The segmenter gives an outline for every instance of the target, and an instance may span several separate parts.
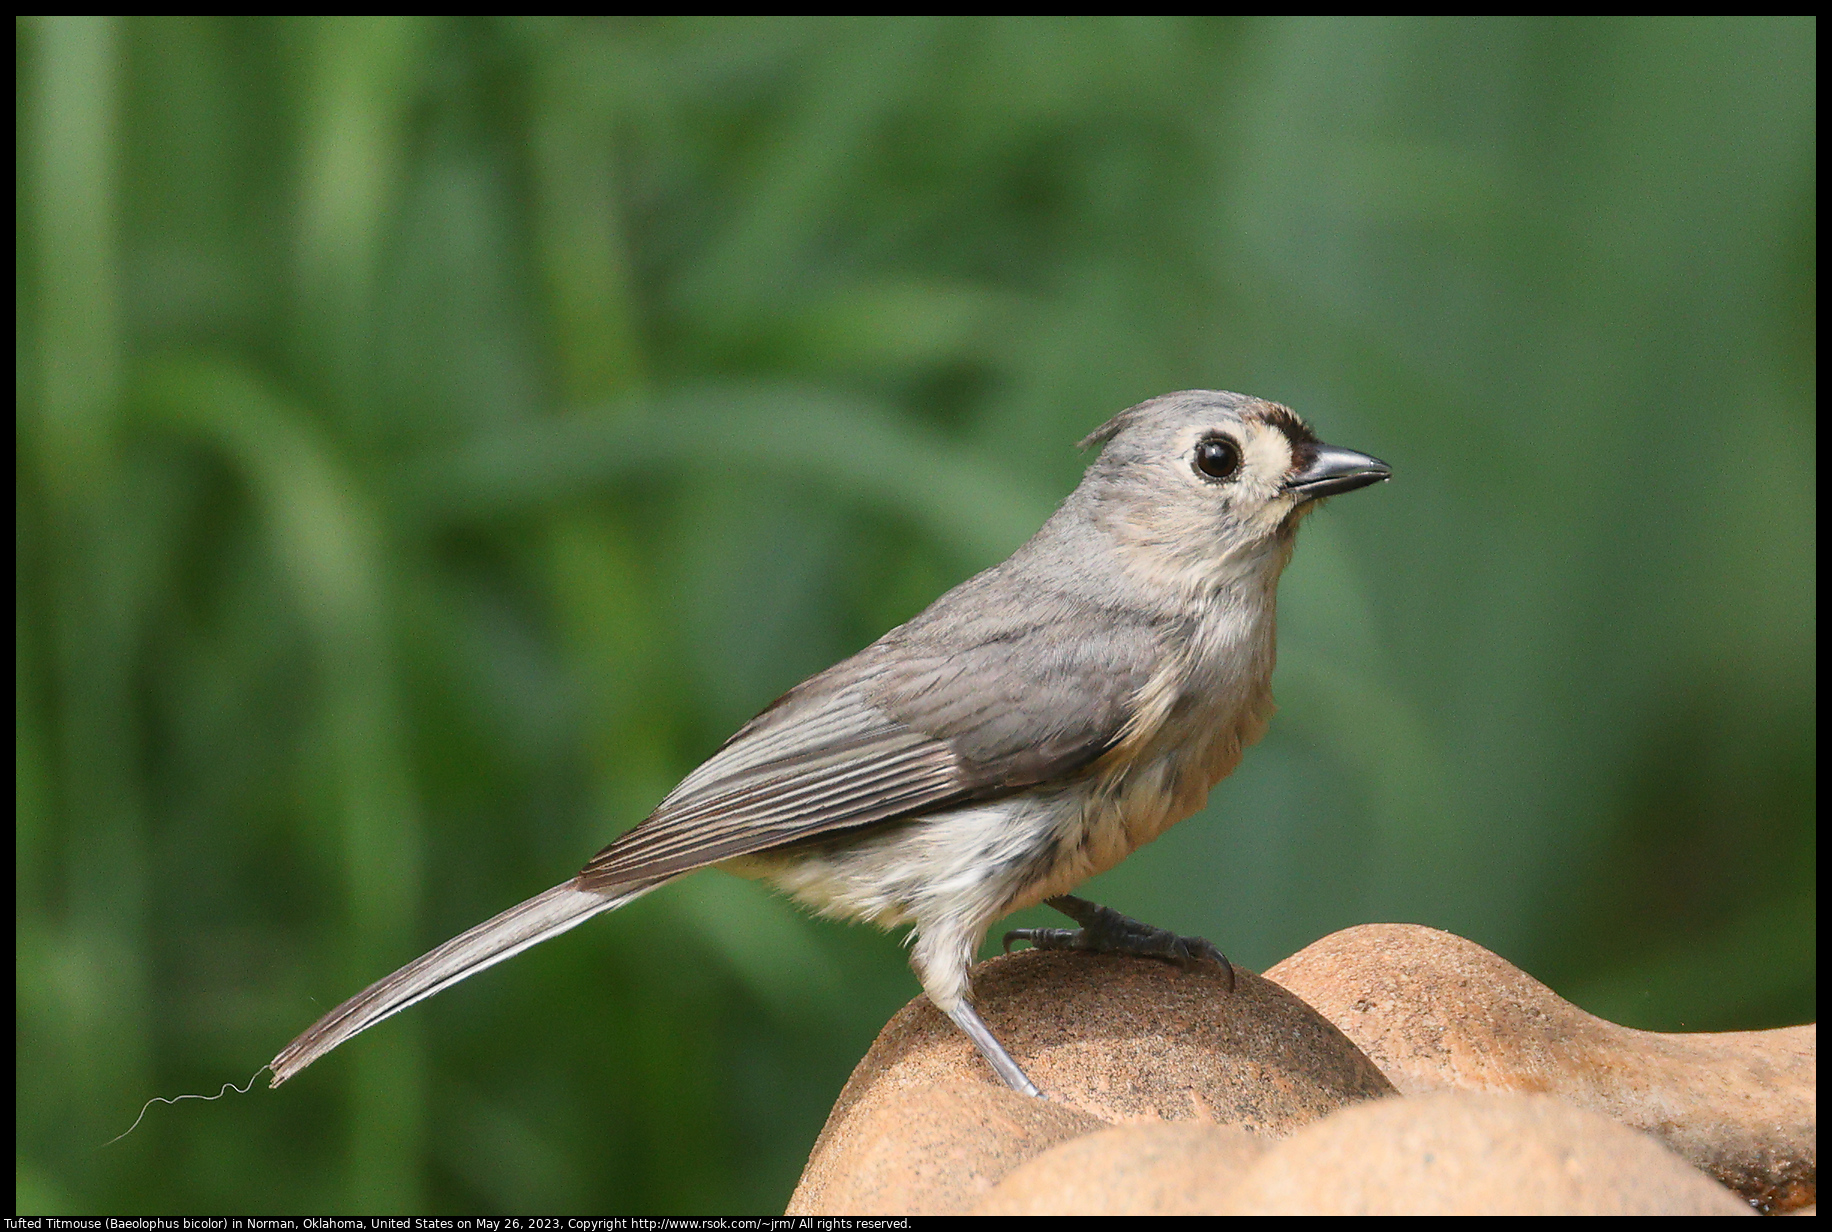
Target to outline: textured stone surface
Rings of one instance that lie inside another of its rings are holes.
[[[1003,1087],[956,1079],[904,1094],[901,1099],[864,1101],[817,1149],[788,1208],[788,1214],[949,1215],[964,1213],[1013,1169],[1055,1145],[1105,1127],[1097,1119],[1061,1104],[1020,1095]]]
[[[1238,1180],[1223,1213],[1249,1215],[1754,1215],[1748,1204],[1647,1135],[1552,1097],[1454,1091],[1386,1100],[1347,1108],[1272,1146]]]
[[[1133,1124],[1109,1128],[1060,1144],[1010,1172],[971,1213],[992,1216],[1214,1215],[1223,1213],[1247,1170],[1256,1162],[1271,1140],[1233,1127],[1192,1121]]]
[[[888,1024],[839,1097],[790,1207],[791,1213],[1176,1214],[1252,1213],[1481,1214],[1750,1214],[1752,1201],[1776,1213],[1813,1212],[1816,1156],[1816,1029],[1669,1036],[1619,1027],[1578,1010],[1495,955],[1455,936],[1416,926],[1363,926],[1323,939],[1260,978],[1242,970],[1232,994],[1218,972],[1115,957],[1027,952],[986,963],[974,973],[981,1013],[1051,1099],[1032,1101],[1005,1090],[954,1026],[919,997]]]
[[[1026,952],[994,959],[974,970],[975,1000],[986,1022],[1049,1097],[1047,1108],[1088,1118],[1085,1124],[1201,1119],[1276,1138],[1350,1103],[1391,1094],[1394,1087],[1337,1029],[1290,993],[1240,968],[1232,993],[1219,972],[1138,959],[1078,954]],[[968,1040],[924,998],[917,998],[889,1023],[842,1090],[790,1205],[790,1214],[963,1211],[1012,1168],[1067,1137],[1067,1121],[1031,1124],[1017,1108]],[[887,1170],[900,1151],[909,1170],[938,1178],[963,1159],[975,1159],[973,1175],[950,1189],[939,1182],[895,1191],[920,1205],[892,1205]],[[996,1112],[1012,1121],[1007,1142],[988,1149],[948,1138],[945,1129],[953,1117],[963,1140]],[[982,1105],[971,1092],[977,1086],[1000,1098]]]
[[[1280,963],[1266,973],[1329,1017],[1407,1095],[1443,1090],[1546,1093],[1656,1135],[1679,1154],[1767,1210],[1786,1211],[1813,1203],[1816,1185],[1816,1027],[1713,1034],[1661,1034],[1625,1028],[1587,1014],[1488,950],[1454,935],[1415,925],[1366,925],[1332,934]]]

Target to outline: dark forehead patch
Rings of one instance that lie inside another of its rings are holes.
[[[1309,466],[1315,459],[1320,443],[1319,439],[1306,423],[1293,411],[1280,404],[1264,403],[1251,414],[1283,434],[1289,443],[1293,460],[1293,471],[1300,471]]]
[[[1280,430],[1294,447],[1302,445],[1315,446],[1320,442],[1308,425],[1294,412],[1283,405],[1263,402],[1252,414],[1263,422]]]

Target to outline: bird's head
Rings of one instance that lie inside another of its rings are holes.
[[[1392,471],[1370,455],[1322,443],[1298,415],[1282,405],[1231,392],[1183,391],[1158,397],[1123,411],[1085,439],[1082,446],[1102,445],[1102,453],[1088,470],[1074,500],[1083,515],[1120,542],[1133,567],[1184,589],[1205,589],[1249,573],[1277,572],[1287,560],[1298,520],[1324,498],[1388,479]]]

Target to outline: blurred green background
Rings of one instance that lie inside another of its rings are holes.
[[[756,886],[711,872],[686,880],[391,1020],[279,1091],[163,1107],[112,1147],[145,1099],[239,1082],[324,1009],[434,943],[571,874],[760,706],[1017,546],[1079,478],[1075,440],[1123,406],[1180,387],[1239,389],[1292,404],[1332,440],[1388,459],[1396,479],[1310,518],[1283,588],[1279,718],[1208,808],[1088,890],[1131,914],[1210,937],[1254,969],[1359,921],[1429,922],[1493,948],[1589,1010],[1651,1030],[1719,1030],[1792,1024],[1815,1016],[1815,23],[1811,20],[712,20],[41,18],[17,26],[17,1207],[21,1213],[779,1211],[839,1086],[885,1019],[918,990],[895,936],[813,921]]]

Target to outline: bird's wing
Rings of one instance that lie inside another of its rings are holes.
[[[798,687],[750,722],[668,796],[650,817],[598,853],[580,874],[579,885],[594,890],[673,875],[724,860],[833,832],[914,816],[963,801],[988,798],[1072,774],[1095,760],[1125,734],[1135,700],[1161,657],[1155,629],[1115,629],[1112,614],[1044,604],[981,618],[955,612],[942,639],[921,618]]]
[[[331,1010],[271,1062],[276,1087],[332,1049],[395,1012],[696,867],[830,832],[885,822],[1070,776],[1094,761],[1132,731],[1139,700],[1176,638],[1173,631],[1026,591],[1024,604],[989,603],[968,584],[858,655],[797,687],[743,728],[666,798],[653,815],[595,856],[580,875],[450,940]]]

